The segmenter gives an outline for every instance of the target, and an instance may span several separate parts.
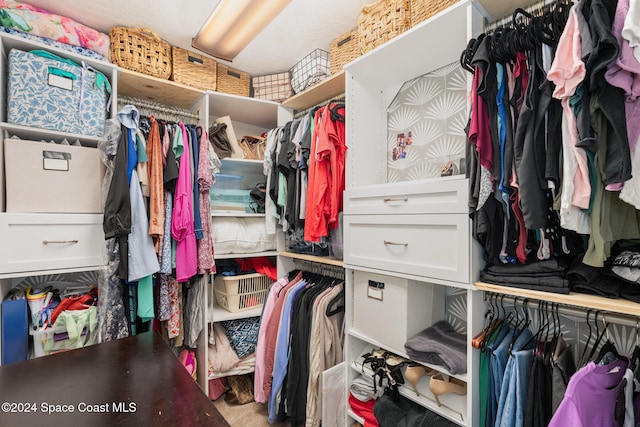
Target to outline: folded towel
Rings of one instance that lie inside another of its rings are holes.
[[[404,346],[407,353],[412,360],[432,364],[443,366],[450,374],[462,374],[467,372],[466,343],[466,335],[456,332],[452,326],[446,321],[439,321],[430,327],[422,331],[408,340]]]

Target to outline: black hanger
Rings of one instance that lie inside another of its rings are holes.
[[[599,325],[597,321],[598,315],[600,314],[600,310],[597,310],[595,314],[596,335],[596,339],[594,343],[587,359],[587,362],[594,359],[592,359],[606,331],[606,327],[600,334],[600,330]]]
[[[514,331],[511,342],[509,348],[509,354],[511,354],[516,341],[528,326],[530,322],[528,311],[528,300],[529,299],[525,298],[522,305],[524,316],[521,323],[519,320],[514,327]],[[517,296],[514,302],[514,309],[516,312],[516,319],[517,317]]]
[[[335,100],[333,100],[329,102],[329,108],[331,120],[334,121],[345,122],[346,117],[345,115],[338,112],[339,109],[345,110],[345,105],[343,101]]]
[[[622,358],[618,352],[615,345],[611,340],[609,336],[608,326],[606,322],[606,318],[603,313],[603,319],[604,329],[603,333],[606,332],[607,340],[601,348],[595,361],[597,364],[601,362],[604,357],[607,353],[612,353],[616,359]]]
[[[300,270],[298,269],[293,269],[295,270],[291,270],[288,274],[287,277],[290,282],[292,280],[299,274]]]
[[[459,59],[461,67],[465,70],[473,74],[474,73],[474,69],[470,64],[470,59],[468,59],[468,54],[470,51],[471,47],[475,43],[476,39],[472,38],[468,42],[467,46],[461,53],[460,59]]]
[[[344,286],[339,292],[329,303],[326,309],[325,313],[327,317],[329,317],[341,312],[344,312],[345,308],[344,301],[345,291],[344,293]],[[342,305],[338,305],[332,310],[329,309],[340,302],[342,302]]]
[[[632,354],[630,361],[630,368],[634,373],[635,379],[640,379],[640,321],[636,321],[636,345]]]
[[[589,321],[590,319],[590,315],[592,311],[593,310],[589,309],[587,310],[586,319],[586,323],[588,327],[589,330],[586,343],[585,344],[582,354],[579,360],[579,365],[583,367],[586,363],[585,356],[586,356],[590,341],[591,341],[592,331],[591,325]]]

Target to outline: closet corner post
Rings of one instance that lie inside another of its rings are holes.
[[[479,389],[477,384],[478,376],[474,374],[479,371],[480,352],[471,345],[472,338],[482,326],[484,322],[485,305],[484,298],[484,292],[476,289],[469,289],[467,292],[468,299],[467,322],[467,349],[468,353],[467,362],[467,372],[473,373],[468,376],[468,394],[467,419],[471,421],[470,426],[479,425],[479,414],[480,410],[479,405],[472,404],[479,401]]]

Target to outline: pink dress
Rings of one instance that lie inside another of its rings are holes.
[[[174,206],[171,227],[171,234],[177,243],[176,250],[176,280],[183,283],[196,274],[198,260],[196,239],[194,229],[193,202],[193,187],[190,158],[191,153],[189,140],[184,125],[180,123],[185,149],[180,159],[179,173],[174,194]]]

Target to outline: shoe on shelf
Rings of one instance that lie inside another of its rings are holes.
[[[421,395],[417,388],[417,384],[424,375],[432,376],[437,373],[437,371],[420,364],[411,364],[406,367],[404,375],[405,380],[411,384],[413,389],[417,396]]]
[[[467,395],[467,386],[466,382],[457,379],[451,376],[447,381],[442,373],[438,373],[430,377],[429,387],[434,396],[438,406],[442,406],[440,399],[441,396],[452,393],[463,395]]]

